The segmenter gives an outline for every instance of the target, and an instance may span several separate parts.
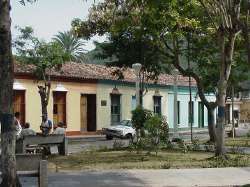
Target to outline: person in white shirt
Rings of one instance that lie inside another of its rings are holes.
[[[14,114],[15,118],[14,116],[14,121],[16,128],[16,136],[18,140],[20,138],[21,130],[22,132],[22,127],[20,123],[20,112],[17,112]]]
[[[59,122],[56,128],[53,132],[53,134],[64,134],[65,136],[65,131],[64,124],[61,122]]]

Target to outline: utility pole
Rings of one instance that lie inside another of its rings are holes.
[[[191,142],[193,142],[193,112],[192,97],[191,81],[191,77],[189,73],[189,112],[188,116],[189,114],[189,122],[191,130]],[[190,60],[190,33],[188,33],[187,37],[188,47],[187,45],[188,49],[188,53],[187,57],[188,65],[188,70],[189,72],[191,71]]]
[[[234,139],[235,135],[235,122],[234,119],[235,121],[234,114],[234,87],[232,84],[232,135]]]
[[[177,101],[178,97],[177,99],[178,86],[177,84],[178,74],[178,70],[176,69],[173,70],[174,80],[174,132],[173,139],[178,138],[179,138],[178,129],[178,99]]]

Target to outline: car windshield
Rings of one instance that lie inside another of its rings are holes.
[[[120,122],[120,125],[124,126],[128,126],[131,127],[132,125],[131,121],[129,120],[124,120]]]

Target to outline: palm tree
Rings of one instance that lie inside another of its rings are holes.
[[[86,53],[85,55],[86,50],[82,49],[85,44],[82,40],[76,37],[72,32],[68,31],[64,32],[59,32],[53,39],[56,43],[57,41],[69,56],[71,61],[78,62],[82,62],[86,61]]]

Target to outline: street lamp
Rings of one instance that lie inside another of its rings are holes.
[[[178,87],[177,83],[178,79],[178,70],[176,69],[173,70],[174,82],[174,132],[173,139],[175,138],[179,138],[178,129],[178,106],[177,97]]]
[[[137,107],[140,106],[140,76],[139,76],[142,65],[140,63],[136,63],[132,65],[133,70],[134,69],[136,76],[136,105]]]

